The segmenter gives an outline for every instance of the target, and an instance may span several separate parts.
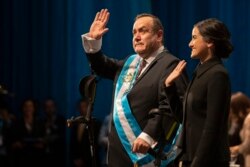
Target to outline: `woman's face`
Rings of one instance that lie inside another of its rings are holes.
[[[196,59],[200,59],[202,63],[203,62],[209,59],[212,55],[211,51],[211,47],[213,44],[209,42],[206,42],[202,36],[201,35],[197,27],[194,27],[192,31],[192,38],[190,42],[189,43],[189,47],[192,49],[191,54],[191,58]]]

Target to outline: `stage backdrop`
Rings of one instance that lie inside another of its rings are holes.
[[[90,68],[82,48],[81,35],[87,32],[96,12],[102,8],[108,8],[111,14],[108,25],[109,31],[104,37],[103,42],[103,51],[111,57],[122,59],[133,52],[132,45],[132,29],[134,18],[138,13],[147,12],[157,15],[162,21],[165,28],[165,44],[170,51],[181,59],[185,59],[188,63],[187,69],[190,75],[198,62],[190,59],[190,48],[187,46],[191,38],[191,32],[193,24],[205,18],[214,17],[224,21],[232,33],[232,41],[234,45],[234,51],[230,58],[224,62],[230,74],[232,85],[232,92],[241,91],[250,96],[250,55],[249,51],[250,43],[250,1],[246,0],[212,0],[208,1],[192,0],[90,0],[0,0],[0,84],[14,94],[13,96],[4,97],[6,104],[10,106],[12,112],[18,113],[19,106],[22,100],[27,97],[33,97],[41,102],[48,97],[53,97],[57,102],[59,108],[59,112],[68,118],[77,114],[76,109],[76,101],[81,97],[78,88],[81,78],[90,74]],[[103,78],[99,78],[93,112],[93,116],[102,119],[106,114],[110,112],[112,97],[112,82]]]

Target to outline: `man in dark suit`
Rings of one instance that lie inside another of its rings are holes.
[[[163,34],[164,34],[163,26],[158,18],[150,14],[141,14],[136,17],[133,28],[133,47],[136,54],[130,55],[127,59],[120,61],[110,58],[104,55],[101,50],[101,42],[102,36],[109,30],[106,27],[110,14],[107,9],[102,9],[96,16],[87,34],[82,35],[83,46],[89,60],[92,68],[97,75],[114,80],[114,87],[112,121],[109,135],[108,164],[109,167],[130,167],[135,165],[142,166],[154,166],[152,157],[147,153],[149,149],[154,147],[159,141],[163,133],[162,124],[162,114],[149,117],[149,113],[151,109],[157,108],[167,116],[169,120],[177,119],[182,121],[182,113],[175,113],[180,110],[170,110],[168,100],[163,89],[163,81],[178,63],[179,59],[172,55],[164,46]],[[176,88],[178,92],[178,98],[182,99],[184,92],[185,92],[188,78],[184,73],[179,79],[175,81]]]

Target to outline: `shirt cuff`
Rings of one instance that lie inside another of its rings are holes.
[[[156,143],[153,138],[148,135],[147,133],[143,132],[137,137],[143,139],[144,140],[152,147],[154,147]]]
[[[88,36],[88,33],[81,35],[82,40],[82,44],[84,49],[86,53],[97,53],[100,49],[101,51],[102,42],[102,38],[98,40],[95,39]]]

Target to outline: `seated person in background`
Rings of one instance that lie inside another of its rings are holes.
[[[232,155],[236,155],[237,157],[236,164],[240,164],[241,166],[245,165],[245,167],[250,166],[250,156],[248,155],[250,152],[250,140],[249,136],[250,132],[250,117],[249,113],[250,109],[250,99],[245,94],[241,92],[237,92],[232,95],[230,108],[230,118],[229,123],[230,125],[229,134],[230,150]]]
[[[65,135],[66,121],[64,117],[58,113],[56,104],[54,100],[55,99],[49,98],[44,101],[43,107],[43,111],[45,115],[44,120],[43,120],[45,124],[45,130],[46,156],[46,164],[50,166],[57,166],[64,167],[66,163],[65,159],[66,151]]]
[[[94,155],[96,159],[95,162],[98,167],[100,163],[99,153],[98,140],[99,131],[101,126],[101,122],[100,122],[96,119],[92,119],[92,122],[87,126],[85,125],[87,124],[79,123],[72,127],[71,136],[71,151],[70,155],[72,156],[71,158],[71,162],[73,166],[74,167],[90,167],[95,165],[92,165],[92,161],[91,146],[89,138],[89,129],[90,125],[91,125],[94,130],[94,138],[95,148],[94,146],[95,151],[95,155]],[[77,107],[77,109],[80,115],[85,117],[86,116],[89,103],[88,104],[88,99],[83,98],[78,102]]]
[[[111,119],[112,114],[111,113],[107,115],[104,120],[101,127],[99,136],[98,141],[99,144],[102,149],[103,153],[102,163],[101,166],[106,167],[108,166],[107,161],[107,157],[108,141],[108,135],[110,127]]]
[[[21,117],[18,117],[11,128],[11,133],[10,137],[11,143],[11,148],[12,158],[11,162],[14,167],[18,166],[33,167],[44,167],[45,145],[44,139],[45,133],[44,123],[37,117],[37,105],[34,99],[26,99],[22,104],[21,109],[22,113]]]
[[[250,167],[250,112],[245,119],[242,130],[241,130],[240,134],[242,142],[239,146],[239,153],[243,155],[244,159],[244,166],[246,167]]]
[[[10,128],[12,124],[12,123],[15,119],[15,116],[10,113],[8,107],[2,106],[0,106],[0,162],[1,166],[7,167],[10,166],[9,157],[9,134]]]
[[[249,112],[250,106],[250,101],[249,99],[244,93],[240,92],[235,92],[237,93],[233,93],[231,97],[230,109],[229,122],[229,129],[228,133],[229,137],[229,143],[231,154],[237,154],[237,157],[236,164],[239,164],[243,166],[244,162],[244,160],[241,154],[239,154],[238,145],[241,144],[240,132],[243,126],[243,123],[246,117]]]

